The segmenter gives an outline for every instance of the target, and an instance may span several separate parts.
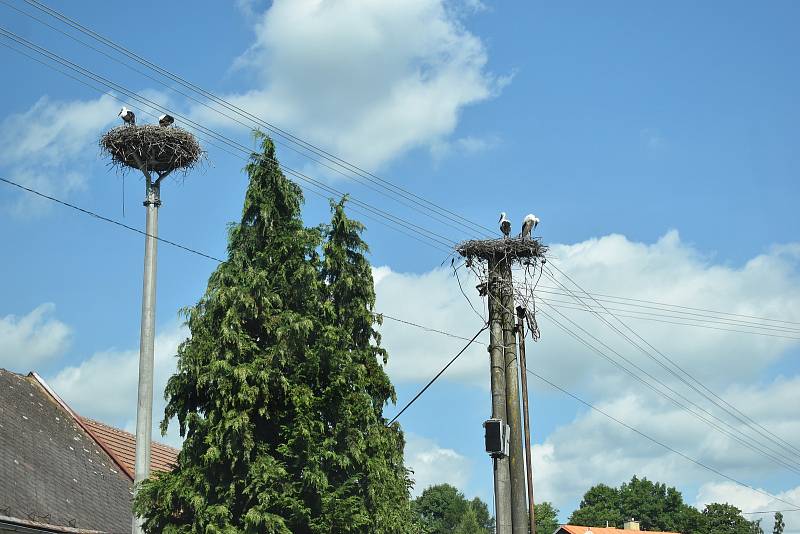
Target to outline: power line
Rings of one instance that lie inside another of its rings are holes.
[[[604,301],[602,297],[613,299],[665,306],[701,312],[738,317],[757,320],[791,324],[800,325],[800,322],[773,318],[728,312],[703,308],[693,307],[650,300],[618,296],[603,293],[593,292],[585,292],[582,290],[575,292],[596,298],[596,300]],[[548,286],[540,286],[545,289],[554,290],[560,289],[558,287]],[[614,301],[605,301],[609,303]]]
[[[219,262],[223,262],[224,260],[204,253],[186,246],[180,244],[157,236],[153,236],[137,228],[128,225],[116,220],[103,216],[95,212],[45,194],[13,181],[0,177],[0,181],[10,185],[21,189],[45,199],[49,200],[78,211],[90,216],[148,237],[152,237],[161,242],[186,251],[199,256]]]
[[[318,158],[322,158],[335,166],[323,165],[366,186],[363,180],[370,182],[386,191],[388,196],[411,208],[411,206],[396,197],[409,201],[431,215],[455,222],[457,228],[464,229],[465,224],[487,235],[494,235],[493,231],[485,226],[474,222],[442,206],[342,159],[299,137],[268,122],[139,55],[90,29],[64,14],[35,0],[25,0],[28,5],[58,20],[62,23],[84,34],[143,66],[261,127],[266,129],[284,140],[301,148],[304,152],[295,151],[319,163],[322,163],[304,151],[310,151]],[[11,7],[45,25],[116,61],[121,62],[101,50],[62,31],[24,11]],[[239,120],[156,79],[157,82],[208,108],[241,124]],[[150,75],[134,69],[138,73],[153,79]],[[343,169],[337,171],[335,167]]]
[[[773,333],[768,331],[746,330],[719,327],[711,325],[686,322],[673,321],[657,318],[660,317],[672,317],[670,316],[660,316],[656,317],[618,313],[618,317],[630,318],[662,323],[728,332],[756,335],[793,340],[800,340],[800,337]],[[552,306],[564,309],[570,309],[595,314],[602,313],[609,314],[611,311],[596,310],[589,307],[570,306],[571,303],[565,303],[562,301],[540,298],[541,301],[547,303]],[[630,310],[627,313],[647,313]],[[616,311],[621,311],[614,308],[607,308],[607,310]]]
[[[742,512],[740,513],[744,515],[763,514],[769,514],[780,513],[793,512],[800,511],[800,508],[794,508],[790,509],[776,510],[760,511]]]
[[[613,313],[609,311],[600,303],[590,296],[594,301],[626,329],[650,349],[659,355],[661,359],[657,358],[648,348],[637,343],[629,336],[612,324],[598,313],[592,312],[604,323],[660,366],[697,393],[735,419],[770,441],[775,440],[780,447],[793,455],[797,455],[800,451],[794,446],[761,425],[707,387],[662,352],[657,349]],[[571,294],[581,305],[586,306],[585,302],[569,288],[565,286],[550,273],[546,272],[546,276]],[[567,274],[553,264],[556,270],[567,279],[584,294],[587,294],[585,290]],[[668,362],[672,367],[667,366],[662,360]]]
[[[246,146],[196,122],[187,117],[167,108],[93,72],[45,48],[35,44],[8,30],[0,27],[0,34],[9,39],[50,59],[112,90],[118,91],[146,106],[159,112],[171,114],[192,127],[216,139],[250,157],[258,157],[279,166],[287,173],[305,182],[309,182],[319,188],[342,197],[345,193],[307,175],[281,164],[276,160],[255,154]],[[446,246],[449,253],[456,242],[429,229],[373,206],[350,195],[351,202],[364,209],[396,225],[418,234],[434,243]],[[108,91],[100,91],[108,95]]]
[[[32,7],[53,17],[72,28],[111,48],[153,71],[214,102],[225,105],[225,108],[254,123],[265,127],[280,137],[288,139],[299,146],[320,151],[316,156],[327,155],[346,165],[352,165],[327,153],[321,149],[269,123],[165,69],[132,52],[126,48],[82,25],[73,19],[40,2],[25,0]],[[206,102],[179,90],[160,79],[141,70],[99,48],[88,43],[11,4],[6,0],[0,0],[4,4],[10,8],[118,63],[211,110],[244,126],[251,127],[239,119],[210,106]],[[620,299],[658,304],[660,305],[727,315],[800,325],[800,322],[766,318],[723,312],[637,299],[594,293],[593,295],[600,295]],[[459,221],[470,222],[457,214],[432,202],[431,204],[457,217]],[[341,174],[346,174],[314,158],[314,161]],[[290,144],[285,144],[289,149],[311,158],[307,153],[300,152]],[[414,196],[425,202],[430,202],[402,188],[398,188],[406,193]],[[463,224],[454,226],[446,221],[441,221],[455,228],[463,229]],[[493,235],[490,229],[481,225],[477,226]],[[371,177],[377,180],[383,180],[373,175]],[[394,183],[385,182],[394,187]]]
[[[666,308],[613,301],[606,299],[598,299],[599,301],[626,307],[622,308],[608,307],[609,310],[640,314],[657,317],[675,318],[697,322],[714,324],[779,332],[800,333],[800,328],[775,324],[769,324],[735,319],[700,313],[688,312]],[[571,297],[568,293],[547,290],[542,288],[538,291],[544,294],[565,297]],[[551,299],[552,302],[558,302],[568,304],[573,304],[572,300],[568,302]],[[600,306],[589,305],[594,308]],[[652,311],[639,311],[644,310],[654,310]]]
[[[759,492],[771,498],[779,500],[791,506],[795,505],[746,484],[724,474],[660,442],[603,411],[534,372],[528,368],[529,373],[575,399],[616,422],[688,460],[742,486]],[[98,219],[141,234],[142,231],[96,213],[38,192],[5,179],[0,178],[4,182],[65,206]],[[484,325],[460,352],[424,387],[388,424],[392,423],[436,381],[446,370],[471,344],[476,342],[477,338],[486,328]],[[464,339],[461,336],[390,316],[384,314],[384,317],[437,334]],[[218,261],[222,260],[167,240],[159,239],[164,242],[200,256]]]
[[[555,389],[560,391],[571,398],[622,426],[669,451],[717,475],[746,488],[793,507],[797,507],[798,505],[747,484],[716,469],[654,438],[640,430],[626,423],[562,387],[530,369],[527,369],[528,373],[551,386]]]
[[[457,358],[467,350],[482,332],[488,328],[488,324],[483,326],[463,348],[438,372],[414,397],[387,423],[390,425],[396,421],[423,393],[453,364]]]
[[[627,367],[613,359],[605,352],[588,341],[582,336],[550,315],[546,311],[539,309],[539,313],[586,347],[600,356],[676,406],[712,428],[781,466],[795,473],[800,474],[799,464],[793,459],[771,449],[765,450],[762,444],[685,396],[637,365],[603,342],[566,316],[555,310],[560,316],[571,323],[605,348],[630,365],[654,382],[676,396],[671,396],[632,371]],[[679,398],[732,430],[729,430],[721,427],[700,413],[694,411],[674,397]],[[739,435],[749,440],[745,442]]]

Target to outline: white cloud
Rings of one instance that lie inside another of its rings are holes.
[[[232,103],[285,128],[300,133],[303,137],[367,168],[376,168],[410,149],[437,145],[453,132],[464,107],[492,98],[509,79],[496,77],[487,72],[487,51],[481,40],[466,29],[461,22],[461,9],[452,8],[445,0],[382,1],[367,0],[276,0],[255,23],[255,43],[236,61],[236,67],[252,74],[257,83],[251,91],[226,96]],[[220,116],[203,108],[195,108],[195,115],[205,121],[221,122]],[[244,10],[252,9],[252,2],[239,2]],[[471,2],[474,12],[481,3]]]
[[[381,330],[383,344],[389,351],[387,370],[393,381],[415,381],[430,378],[480,329],[484,321],[468,309],[456,281],[448,269],[438,269],[421,275],[398,273],[387,267],[379,267],[374,270],[376,290],[376,310],[393,317],[411,319],[416,323],[463,336],[467,340],[455,339],[435,334],[427,334],[420,330],[386,318]],[[473,344],[453,365],[442,379],[463,381],[474,384],[483,384],[488,367],[485,345]],[[478,312],[482,312],[482,304],[475,294],[474,284],[464,280],[464,287]],[[487,341],[485,333],[479,340]]]
[[[27,111],[9,116],[0,122],[0,168],[13,180],[47,194],[63,197],[86,187],[86,161],[94,161],[98,153],[96,146],[100,131],[114,121],[119,106],[111,96],[104,95],[94,100],[54,101],[45,96],[41,98]],[[46,210],[49,205],[43,200],[21,192],[16,202],[11,208],[13,213],[24,216],[34,215]]]
[[[571,245],[553,245],[549,265],[555,264],[585,288],[601,293],[756,316],[774,317],[800,322],[800,245],[778,245],[738,266],[719,263],[680,240],[674,230],[652,244],[634,242],[616,234]],[[542,340],[527,346],[531,368],[654,438],[743,481],[768,480],[783,470],[761,454],[751,451],[640,384],[572,339],[541,316]],[[672,325],[626,318],[625,322],[667,356],[762,425],[795,444],[800,431],[800,376],[775,376],[775,370],[800,344],[793,340]],[[547,436],[533,435],[538,496],[566,510],[594,483],[618,484],[637,474],[682,487],[694,487],[719,478],[598,414],[567,399],[563,413],[579,413]],[[481,323],[467,305],[448,268],[421,274],[396,273],[385,267],[376,269],[377,310],[469,337]],[[389,357],[387,370],[394,381],[422,381],[430,378],[465,343],[387,321],[381,329]],[[732,419],[586,312],[558,309],[631,361],[688,398],[756,439],[763,439],[740,422]],[[488,369],[485,346],[476,346],[464,354],[443,378],[488,387]],[[532,377],[534,397],[564,398]],[[462,286],[480,312],[483,305],[475,298],[475,280],[462,278]],[[570,297],[541,293],[537,296],[567,301]],[[538,288],[555,287],[553,282],[543,277]]]
[[[10,315],[0,318],[0,367],[5,367],[18,372],[27,372],[63,353],[70,341],[71,335],[71,329],[64,323],[53,317],[55,305],[51,303],[46,303],[38,306],[27,314],[21,317]]]
[[[48,381],[55,391],[80,415],[96,419],[132,432],[135,431],[137,397],[139,349],[119,350],[111,349],[97,353],[75,366],[65,367]],[[177,446],[181,441],[176,425],[172,425],[166,439],[160,438],[159,425],[163,416],[165,404],[163,393],[168,379],[176,370],[177,346],[188,336],[185,327],[172,326],[165,329],[157,335],[155,344],[154,373],[153,435],[155,439]]]
[[[412,493],[414,497],[418,496],[427,488],[432,485],[447,483],[459,488],[464,488],[468,483],[471,473],[471,465],[469,459],[450,448],[444,448],[431,440],[408,432],[406,436],[407,441],[405,451],[405,465],[414,471],[412,478],[416,481]]]

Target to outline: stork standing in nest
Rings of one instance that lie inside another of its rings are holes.
[[[540,221],[536,216],[532,214],[528,214],[523,221],[520,237],[524,239],[526,238],[531,239],[531,233],[538,225]]]
[[[507,218],[505,212],[501,212],[499,222],[501,230],[504,236],[504,238],[508,238],[510,234],[511,230],[511,223]]]
[[[127,108],[123,106],[118,115],[123,120],[125,124],[130,125],[135,125],[135,115],[132,111]]]
[[[173,116],[166,114],[164,114],[159,117],[159,125],[162,127],[167,127],[173,124],[174,122],[174,117],[171,117]]]

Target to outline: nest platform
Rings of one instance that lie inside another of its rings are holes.
[[[516,262],[524,263],[544,256],[548,248],[537,238],[508,237],[496,239],[482,240],[468,240],[457,245],[455,249],[462,257],[474,260],[498,260],[504,258],[511,262]]]
[[[102,136],[99,143],[102,150],[110,155],[112,165],[124,170],[130,168],[163,174],[178,170],[186,172],[196,165],[204,154],[196,139],[190,132],[175,126],[165,127],[157,125],[122,125],[112,129]]]

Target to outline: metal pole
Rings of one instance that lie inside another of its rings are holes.
[[[525,327],[524,322],[526,311],[522,306],[516,308],[517,314],[517,333],[518,337],[520,370],[522,390],[523,416],[525,439],[525,454],[526,466],[530,533],[535,534],[534,492],[533,481],[531,439],[528,397],[527,376],[527,367],[525,343]]]
[[[499,298],[501,285],[498,261],[491,259],[489,263],[489,277],[487,288],[490,330],[490,368],[492,403],[492,417],[507,423],[506,410],[506,378],[503,346],[502,309],[501,302]],[[512,534],[511,491],[511,487],[508,457],[494,459],[494,478],[496,521],[496,534]]]
[[[138,389],[135,462],[134,496],[138,491],[140,483],[148,478],[150,469],[152,422],[154,349],[155,326],[156,290],[158,211],[160,204],[160,179],[153,181],[149,172],[143,169],[146,183],[146,198],[144,202],[146,209],[146,229],[142,305]],[[133,534],[142,533],[142,519],[134,516],[132,530]]]
[[[505,258],[500,265],[500,273],[502,280],[501,292],[503,340],[504,346],[506,399],[506,411],[510,428],[509,463],[511,486],[511,499],[513,534],[528,534],[528,517],[526,499],[525,476],[521,423],[519,381],[516,346],[514,292],[511,265]]]

